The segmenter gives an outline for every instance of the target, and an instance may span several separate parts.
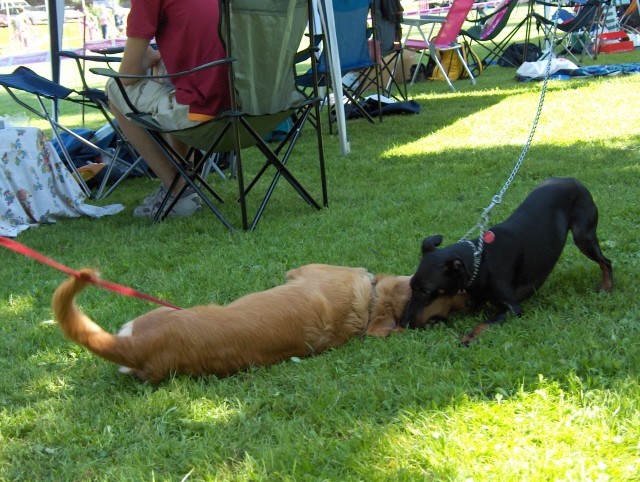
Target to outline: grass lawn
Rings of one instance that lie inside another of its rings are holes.
[[[637,480],[640,472],[640,330],[638,300],[640,189],[640,75],[550,82],[530,150],[502,203],[490,213],[493,224],[504,219],[536,184],[550,176],[576,176],[590,189],[600,210],[599,236],[605,255],[614,262],[614,292],[598,294],[600,270],[569,241],[560,261],[540,292],[524,303],[525,315],[488,330],[469,349],[459,346],[459,339],[488,312],[456,316],[450,322],[420,331],[406,331],[386,339],[362,338],[317,357],[254,369],[225,379],[179,377],[155,387],[118,374],[115,366],[66,341],[51,319],[50,299],[63,274],[18,255],[3,251],[0,278],[0,480],[267,480],[271,481],[422,480]],[[472,87],[467,80],[457,81],[455,94],[442,82],[420,82],[409,90],[422,109],[420,115],[389,117],[374,125],[362,120],[348,122],[352,154],[341,157],[337,137],[325,133],[330,207],[316,212],[304,204],[286,183],[280,182],[256,232],[230,234],[209,211],[155,225],[131,216],[132,210],[157,184],[147,179],[128,180],[101,204],[122,203],[127,208],[115,217],[66,219],[20,233],[18,240],[71,267],[96,266],[106,279],[131,286],[184,307],[207,303],[226,303],[242,295],[280,284],[287,269],[314,262],[367,267],[370,271],[410,274],[416,269],[422,237],[440,232],[449,244],[464,235],[506,181],[529,134],[540,96],[541,83],[516,83],[513,68],[489,67]],[[78,300],[84,310],[110,332],[153,306],[91,287]],[[311,132],[305,132],[290,167],[319,195]],[[597,63],[640,62],[640,51],[599,56]],[[215,185],[232,200],[235,182],[218,180]],[[79,125],[79,112],[62,111],[67,124]],[[10,113],[14,102],[0,94],[0,112]],[[222,209],[237,221],[237,208],[231,200]],[[257,167],[247,150],[248,170]]]

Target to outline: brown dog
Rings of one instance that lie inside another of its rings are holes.
[[[121,366],[120,370],[157,384],[171,374],[227,376],[250,366],[268,365],[293,357],[306,357],[342,345],[352,338],[364,335],[381,336],[400,330],[399,323],[411,293],[409,276],[373,276],[364,269],[312,264],[288,271],[285,284],[268,290],[247,295],[225,306],[209,305],[180,310],[162,307],[145,314],[124,325],[117,335],[109,334],[81,312],[75,305],[75,297],[97,274],[89,269],[82,270],[79,278],[71,277],[58,287],[53,297],[52,306],[57,321],[65,336],[100,356]],[[424,323],[433,318],[446,318],[450,311],[462,309],[466,299],[464,295],[441,297],[422,311],[419,317]]]

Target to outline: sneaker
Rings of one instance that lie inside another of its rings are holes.
[[[169,218],[173,216],[190,216],[195,213],[202,210],[202,201],[196,192],[192,188],[188,187],[182,194],[174,206],[167,216]],[[167,202],[167,206],[173,202],[174,196],[171,196]],[[151,217],[155,216],[157,207],[160,207],[160,201],[157,206],[153,211]]]
[[[172,209],[168,214],[167,217],[180,216],[189,216],[203,209],[201,200],[197,193],[190,187],[184,191],[182,195],[175,204]],[[149,218],[154,218],[162,202],[163,197],[160,197],[152,207],[148,215]],[[167,201],[166,206],[170,205],[175,198],[172,194]]]
[[[162,200],[166,194],[166,190],[162,184],[161,186],[144,199],[140,205],[134,209],[133,214],[136,217],[149,217],[155,205],[162,201]]]

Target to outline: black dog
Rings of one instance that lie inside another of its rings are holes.
[[[442,243],[442,236],[438,235],[425,238],[422,245],[422,259],[411,281],[412,296],[403,316],[402,326],[415,327],[416,313],[441,295],[451,295],[465,289],[474,307],[488,301],[500,309],[496,315],[478,326],[462,339],[462,344],[468,344],[490,325],[503,321],[510,310],[517,316],[523,315],[520,301],[529,297],[543,284],[558,260],[564,247],[569,229],[573,234],[574,242],[583,254],[600,265],[602,275],[600,289],[609,292],[612,288],[612,263],[603,256],[596,234],[598,211],[590,193],[578,180],[570,178],[550,178],[534,189],[509,218],[484,233],[482,250],[478,250],[479,238],[469,241],[462,241],[442,249],[435,249]]]

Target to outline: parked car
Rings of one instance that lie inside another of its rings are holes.
[[[45,6],[43,5],[41,6],[35,6],[29,7],[24,9],[24,14],[28,21],[33,25],[40,25],[48,23],[48,13]]]
[[[32,25],[48,24],[48,14],[44,6],[40,7],[11,7],[8,9],[9,13],[9,20],[7,17],[6,10],[3,10],[0,14],[0,27],[8,27],[10,19],[13,19],[20,15],[20,8],[24,9],[24,15],[26,22]]]
[[[24,0],[0,0],[0,27],[8,27],[10,23],[11,17],[18,13],[20,8],[22,8],[26,10],[30,8],[30,5]],[[6,16],[8,12],[9,16]]]

